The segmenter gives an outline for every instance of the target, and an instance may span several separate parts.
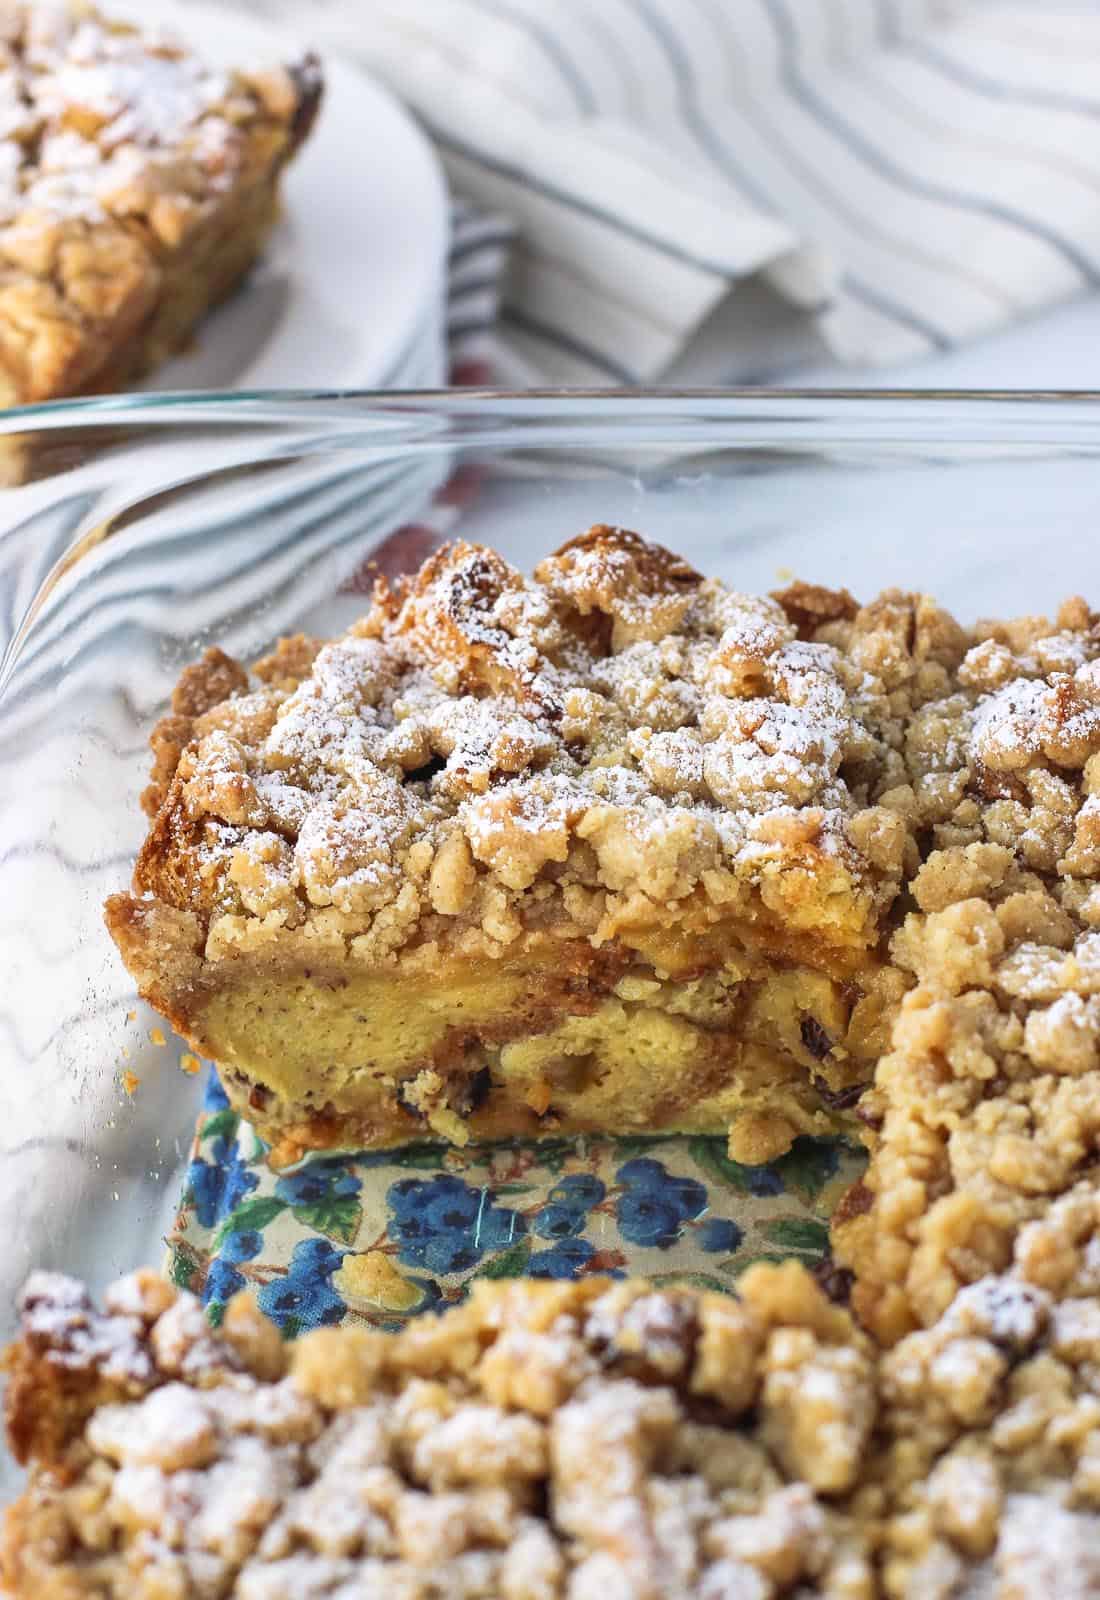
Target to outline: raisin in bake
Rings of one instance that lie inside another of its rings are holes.
[[[0,7],[0,92],[5,110],[0,152],[0,404],[10,405],[123,387],[184,347],[201,317],[237,285],[258,256],[278,213],[279,175],[310,129],[321,97],[321,74],[313,56],[286,68],[215,70],[163,35],[104,18],[89,5],[7,0]]]
[[[945,692],[965,645],[961,629],[928,602],[889,597],[861,611],[850,596],[798,584],[774,599],[739,594],[625,530],[597,526],[542,563],[528,581],[488,549],[462,544],[441,551],[396,591],[380,584],[370,613],[335,642],[287,639],[251,672],[215,650],[183,676],[170,715],[152,736],[157,765],[145,803],[153,821],[128,893],[110,899],[107,923],[140,990],[200,1053],[217,1060],[228,1095],[285,1164],[318,1147],[386,1147],[427,1132],[453,1141],[586,1130],[728,1132],[731,1156],[752,1163],[779,1156],[796,1136],[849,1126],[912,976],[886,959],[891,909],[919,858],[909,817],[889,797],[899,765],[892,697],[873,661],[882,616],[902,615],[915,636],[915,671],[930,692]],[[848,623],[848,645],[812,636]]]

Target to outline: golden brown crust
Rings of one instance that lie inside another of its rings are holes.
[[[308,58],[288,69],[223,73],[204,67],[188,52],[125,24],[104,20],[90,6],[12,3],[0,19],[0,78],[10,110],[0,182],[0,375],[6,405],[121,386],[183,347],[199,317],[229,292],[254,260],[276,216],[279,172],[308,132],[322,88],[316,60]]]
[[[837,621],[851,621],[860,609],[858,603],[846,589],[834,590],[824,586],[795,580],[781,590],[773,592],[772,597],[780,604],[788,618],[798,628],[800,637],[811,638],[822,625]]]
[[[316,1143],[401,1141],[415,1113],[446,1138],[639,1125],[711,1131],[728,1123],[737,1160],[770,1159],[795,1135],[857,1116],[873,1155],[866,1180],[835,1220],[837,1257],[855,1272],[854,1306],[884,1341],[936,1319],[960,1287],[1007,1264],[1018,1229],[1100,1163],[1100,885],[1100,623],[1082,599],[1067,600],[1054,621],[1033,617],[963,628],[928,598],[889,591],[859,608],[846,593],[795,583],[771,601],[733,594],[631,534],[599,526],[542,563],[529,584],[493,553],[465,545],[442,551],[335,644],[288,643],[264,690],[237,693],[198,714],[138,866],[134,899],[113,901],[112,919],[143,990],[225,1068],[230,1090],[287,1158]],[[431,970],[443,994],[462,971],[478,986],[523,969],[484,1016],[456,989],[456,1015],[392,1058],[357,1055],[346,1017],[378,1010],[378,991],[356,990],[360,975],[383,974],[393,996]],[[332,1002],[312,1041],[335,1089],[324,1105],[309,1100],[306,1063],[294,1083],[269,1069],[288,1058],[282,1034],[248,1044],[251,1015],[306,967]],[[586,945],[608,957],[606,973],[563,996],[555,973]],[[367,1065],[391,1081],[388,1105],[357,1088]],[[650,1054],[623,1062],[609,1040],[647,1038]],[[523,1039],[560,1007],[564,1020],[541,1041]],[[715,1092],[721,1070],[740,1098]],[[852,1108],[878,1062],[875,1088]]]
[[[154,758],[149,784],[141,796],[142,809],[155,821],[164,806],[183,751],[195,736],[199,720],[233,697],[245,693],[249,686],[248,671],[217,647],[209,647],[201,659],[185,668],[172,693],[170,712],[155,725],[149,739]],[[146,854],[155,859],[170,853],[160,845],[146,848]],[[293,641],[281,641],[281,645],[290,645]]]

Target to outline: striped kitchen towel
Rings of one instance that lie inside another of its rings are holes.
[[[889,363],[948,348],[1022,317],[1100,280],[1100,6],[1047,0],[489,0],[312,0],[307,24],[321,46],[360,58],[412,106],[435,139],[458,195],[513,222],[515,234],[503,287],[502,316],[512,348],[540,376],[557,383],[635,382],[659,378],[738,285],[751,278],[798,313],[842,360]],[[289,0],[248,0],[251,5],[302,27],[302,11]]]

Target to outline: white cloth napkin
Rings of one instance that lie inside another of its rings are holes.
[[[413,107],[437,143],[457,194],[496,217],[470,218],[503,248],[502,216],[515,230],[502,289],[501,316],[512,346],[534,372],[554,383],[631,383],[661,378],[705,325],[730,343],[731,376],[782,370],[782,356],[768,325],[778,298],[843,361],[886,364],[953,347],[1100,282],[1100,7],[1045,0],[436,0],[312,0],[307,16],[293,0],[248,0],[367,65]],[[470,323],[497,310],[485,263],[459,236],[457,264],[484,293],[463,311]],[[735,290],[756,283],[740,317]]]

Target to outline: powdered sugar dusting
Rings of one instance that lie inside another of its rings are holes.
[[[59,1274],[36,1272],[28,1280],[19,1298],[19,1312],[24,1335],[35,1349],[59,1366],[76,1370],[91,1370],[121,1384],[148,1382],[154,1369],[143,1336],[144,1329],[138,1319],[124,1316],[96,1316],[86,1289],[77,1281]]]
[[[309,1336],[295,1349],[292,1378],[271,1383],[225,1373],[180,1383],[159,1368],[148,1393],[95,1410],[68,1483],[35,1473],[18,1522],[19,1562],[76,1592],[87,1569],[114,1592],[189,1592],[279,1600],[326,1594],[430,1594],[438,1600],[470,1600],[474,1594],[558,1600],[583,1593],[590,1570],[632,1594],[648,1569],[657,1571],[663,1593],[703,1600],[726,1586],[733,1506],[739,1511],[737,1542],[744,1561],[779,1560],[793,1584],[870,1575],[865,1535],[812,1489],[818,1470],[798,1484],[767,1453],[798,1454],[783,1406],[752,1400],[785,1363],[766,1350],[766,1326],[782,1322],[799,1349],[798,1371],[811,1377],[840,1361],[850,1381],[823,1386],[816,1400],[833,1418],[824,1453],[835,1466],[834,1493],[852,1487],[873,1404],[872,1372],[864,1351],[838,1349],[842,1326],[822,1328],[827,1307],[808,1279],[801,1297],[759,1278],[740,1303],[637,1283],[597,1286],[484,1285],[444,1323],[414,1325],[374,1346],[333,1330]],[[189,1324],[186,1296],[166,1314]],[[63,1546],[55,1537],[59,1511],[71,1530]]]
[[[178,766],[189,819],[203,818],[200,875],[191,903],[282,918],[287,929],[308,928],[317,908],[331,939],[336,911],[359,953],[387,953],[417,930],[420,905],[492,928],[496,942],[523,934],[523,906],[501,915],[500,893],[522,897],[546,879],[612,896],[683,900],[696,890],[730,899],[752,897],[760,872],[827,858],[865,892],[867,918],[894,893],[891,879],[854,847],[848,824],[867,809],[841,776],[846,762],[873,760],[876,743],[856,711],[869,679],[830,645],[800,640],[779,604],[702,584],[676,557],[619,530],[594,529],[525,580],[492,553],[469,545],[440,553],[398,597],[383,592],[373,612],[342,638],[321,648],[296,686],[246,694],[212,712]],[[462,894],[431,888],[432,863],[446,840],[453,868],[457,822],[471,862]],[[592,902],[591,935],[606,939],[617,909]]]
[[[165,35],[109,25],[93,15],[76,22],[66,5],[13,4],[7,32],[14,45],[0,62],[0,168],[0,221],[17,222],[31,213],[41,223],[79,218],[91,223],[134,210],[139,194],[144,209],[159,195],[172,194],[179,202],[231,184],[240,129],[262,109],[243,80],[208,66]]]

